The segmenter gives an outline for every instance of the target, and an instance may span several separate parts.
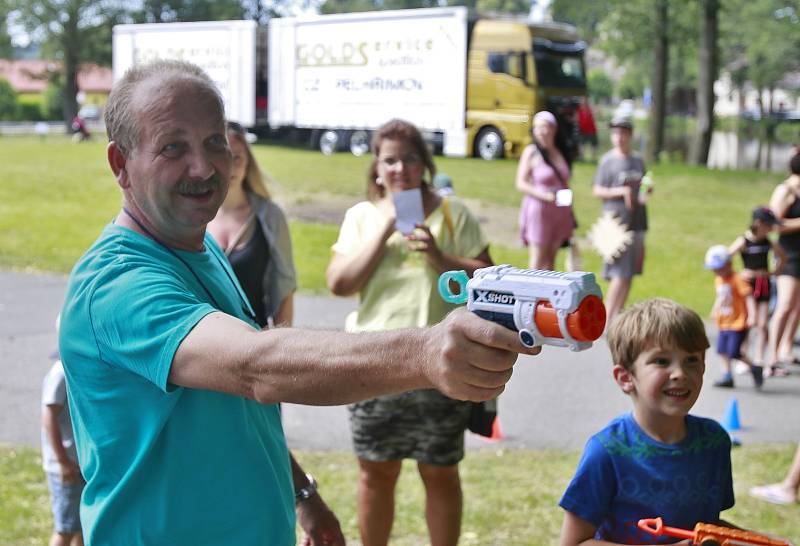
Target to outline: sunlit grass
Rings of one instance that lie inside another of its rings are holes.
[[[540,546],[556,544],[563,514],[556,504],[573,473],[580,455],[576,452],[511,450],[499,448],[468,452],[461,466],[465,502],[461,545]],[[51,529],[48,494],[38,452],[32,449],[0,447],[0,544],[11,546],[45,543]],[[733,461],[736,507],[723,514],[726,519],[740,526],[777,535],[800,544],[800,506],[775,506],[752,499],[746,493],[751,486],[776,481],[782,477],[791,461],[795,445],[746,446],[733,450]],[[305,469],[317,476],[321,493],[338,517],[350,544],[358,544],[355,498],[357,470],[353,454],[343,452],[300,452],[294,453]],[[416,546],[428,543],[423,511],[424,493],[413,462],[406,461],[397,489],[396,517],[391,545]]]

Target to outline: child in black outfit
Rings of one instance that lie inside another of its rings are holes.
[[[771,294],[770,274],[780,274],[786,255],[781,247],[767,237],[780,222],[770,208],[760,206],[753,209],[751,225],[748,230],[734,241],[728,250],[730,255],[741,254],[743,265],[740,276],[750,284],[756,304],[756,311],[751,332],[755,331],[758,335],[753,354],[753,364],[763,365],[768,340],[767,326]],[[736,369],[737,373],[745,374],[750,371],[748,364],[741,363]],[[771,250],[776,261],[775,272],[770,272],[769,254]]]

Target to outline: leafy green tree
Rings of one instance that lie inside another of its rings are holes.
[[[600,69],[591,69],[587,75],[587,83],[589,94],[595,103],[609,103],[613,94],[614,83],[604,70]]]
[[[762,115],[773,111],[775,106],[771,100],[772,92],[787,73],[800,69],[800,3],[775,0],[753,0],[743,4],[740,14],[741,27],[748,67],[748,78],[757,89],[770,92],[770,102],[765,105],[763,101],[759,101]]]
[[[63,86],[59,78],[55,78],[49,82],[43,93],[41,107],[41,114],[44,119],[49,120],[58,120],[63,116],[64,106],[64,97]],[[68,132],[71,127],[71,117],[68,127]]]
[[[357,12],[370,11],[378,8],[373,0],[326,0],[320,7],[320,12],[324,14]]]
[[[714,104],[715,98],[713,86],[717,78],[718,64],[718,28],[719,0],[702,0],[703,8],[703,23],[700,35],[699,61],[699,69],[697,91],[697,117],[696,132],[692,154],[692,163],[702,165],[707,163],[714,123]]]
[[[135,14],[135,19],[140,22],[160,23],[165,22],[198,21],[207,21],[241,19],[245,17],[245,6],[240,0],[144,0],[141,11]],[[251,7],[254,2],[249,2]]]
[[[107,45],[111,43],[111,20],[124,12],[125,7],[121,0],[14,0],[21,16],[22,22],[35,39],[43,43],[45,51],[52,51],[55,57],[62,62],[62,114],[68,129],[77,111],[77,74],[80,66],[87,62],[99,62],[107,64],[110,60],[110,52]]]
[[[4,79],[0,78],[0,120],[12,120],[16,117],[17,109],[17,94],[8,81]]]
[[[644,74],[643,67],[637,66],[629,66],[624,74],[620,78],[616,86],[616,94],[623,99],[634,99],[642,96],[647,83],[650,77]]]
[[[10,35],[8,31],[8,18],[10,11],[9,7],[3,3],[0,7],[0,58],[12,58],[13,49]]]
[[[598,24],[604,20],[616,5],[616,0],[594,0],[590,2],[576,2],[572,0],[553,0],[551,7],[554,20],[571,24],[576,26],[584,40],[592,45],[598,37]]]
[[[506,13],[513,14],[525,14],[529,12],[530,6],[529,2],[522,0],[476,0],[474,8],[480,12]]]
[[[322,14],[337,13],[358,12],[376,10],[435,7],[443,5],[437,0],[326,0],[320,8]],[[453,6],[465,6],[481,12],[488,12],[518,14],[523,14],[529,11],[530,3],[525,0],[447,0],[446,5]]]

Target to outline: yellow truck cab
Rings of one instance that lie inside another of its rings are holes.
[[[533,115],[538,111],[547,109],[555,113],[567,131],[569,141],[574,142],[576,135],[574,114],[581,97],[586,95],[586,82],[584,66],[585,43],[581,41],[574,26],[558,23],[532,23],[523,19],[479,17],[470,20],[468,49],[466,113],[467,148],[474,156],[490,159],[519,156],[523,148],[531,142],[531,127]]]

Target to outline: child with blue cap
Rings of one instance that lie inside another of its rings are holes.
[[[731,369],[731,360],[736,359],[749,365],[756,389],[763,385],[763,368],[754,364],[742,350],[742,346],[757,314],[751,286],[733,270],[728,249],[722,245],[713,245],[706,253],[704,262],[705,268],[715,273],[716,298],[711,313],[717,324],[719,331],[716,350],[722,360],[723,376],[714,383],[714,387],[731,388],[735,386]]]

